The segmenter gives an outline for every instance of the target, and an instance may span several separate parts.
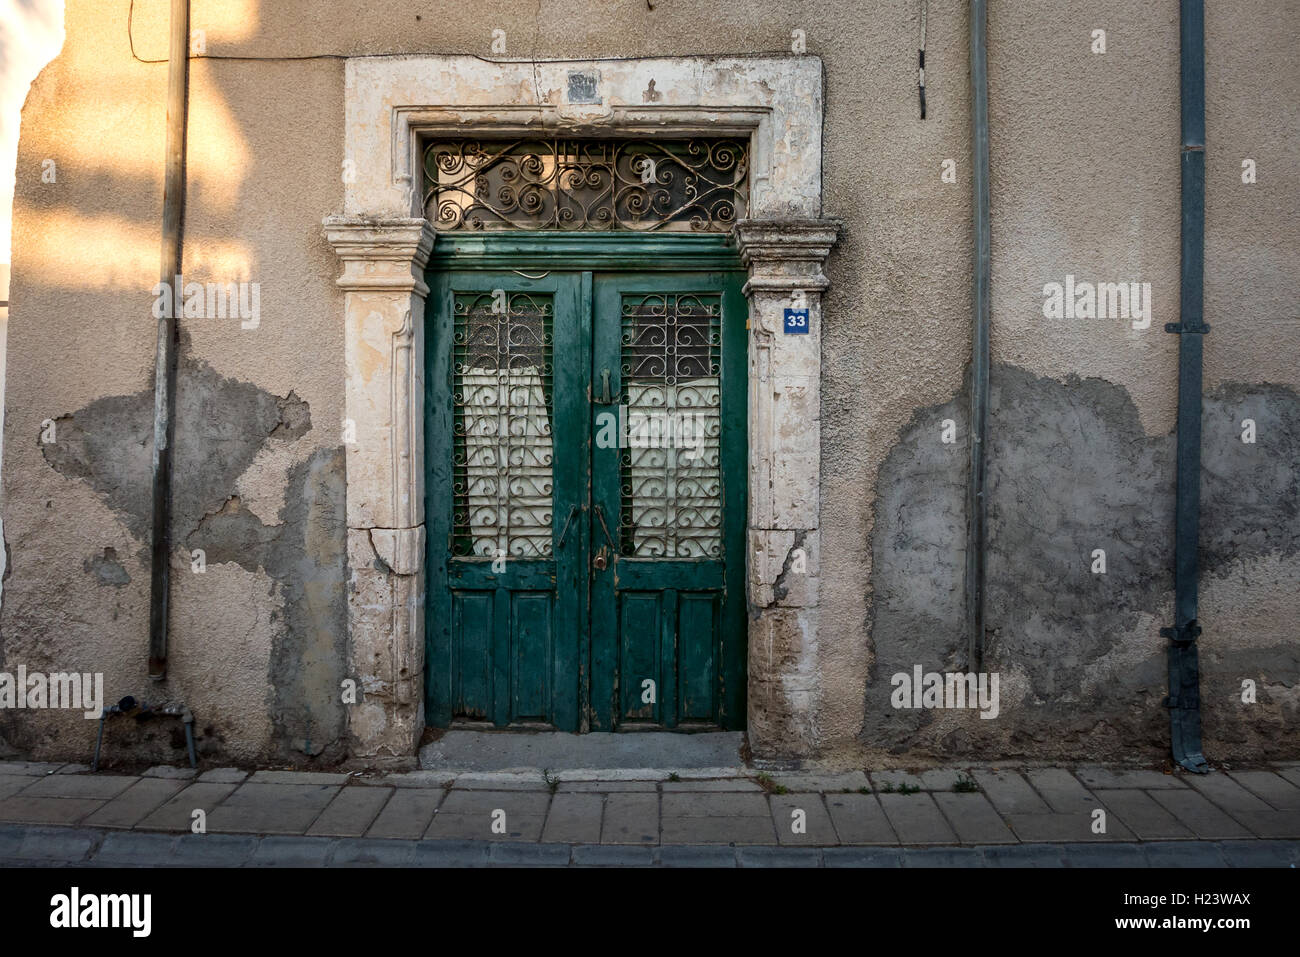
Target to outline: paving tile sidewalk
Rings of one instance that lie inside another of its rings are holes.
[[[194,867],[217,868],[268,867],[744,867],[976,867],[1088,868],[1093,867],[1300,867],[1300,841],[1167,842],[1090,844],[1042,844],[929,847],[794,847],[669,844],[657,846],[458,840],[405,840],[279,836],[167,834],[72,827],[0,825],[0,867]]]
[[[1107,767],[937,769],[914,775],[896,771],[838,774],[795,772],[745,777],[637,780],[543,774],[430,772],[367,774],[155,768],[141,775],[91,774],[81,766],[0,761],[0,861],[25,864],[80,862],[84,864],[176,864],[210,862],[216,866],[524,863],[592,865],[697,863],[916,866],[1059,866],[1085,860],[1118,867],[1188,860],[1213,866],[1294,865],[1300,842],[1300,787],[1294,765],[1194,776]]]

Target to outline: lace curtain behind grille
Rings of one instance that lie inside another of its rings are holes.
[[[484,557],[543,557],[552,554],[553,442],[550,409],[551,372],[548,307],[523,296],[514,296],[503,315],[481,308],[464,311],[457,366],[458,441],[456,533],[462,544],[458,551]]]

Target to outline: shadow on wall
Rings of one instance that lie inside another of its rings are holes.
[[[315,757],[326,763],[345,754],[346,714],[338,693],[346,662],[346,535],[344,457],[335,434],[335,383],[342,381],[342,334],[329,321],[337,264],[319,232],[320,219],[340,203],[339,157],[316,164],[280,163],[275,158],[341,141],[342,110],[299,125],[303,101],[341,95],[343,66],[335,61],[294,65],[311,83],[287,83],[283,64],[245,65],[195,57],[190,63],[185,272],[189,282],[258,282],[267,317],[258,332],[232,334],[226,320],[190,322],[180,350],[174,479],[173,576],[172,619],[174,645],[167,683],[157,687],[143,683],[148,611],[154,324],[149,312],[158,275],[165,109],[168,2],[68,0],[68,44],[34,85],[24,111],[15,215],[17,305],[10,340],[6,529],[12,554],[0,617],[0,665],[103,670],[109,696],[148,693],[183,697],[199,718],[200,750],[232,760]],[[0,715],[0,732],[46,756],[82,758],[94,744],[93,723],[53,712]],[[228,0],[204,6],[200,30],[207,54],[235,54],[261,30],[262,0]],[[109,750],[141,760],[175,760],[175,743],[140,735]],[[211,572],[201,583],[186,579],[192,549],[204,549]],[[122,525],[83,507],[91,489]],[[48,415],[59,439],[50,445],[36,438]],[[277,150],[253,151],[272,130]],[[267,82],[280,82],[282,95],[266,99]],[[223,378],[204,358],[241,379]],[[276,395],[250,383],[275,382]]]
[[[4,392],[6,361],[10,267],[9,263],[0,263],[0,304],[0,341],[0,422],[3,422],[4,412]],[[8,563],[7,547],[0,547],[0,608],[3,603],[3,583],[7,573]],[[3,429],[0,427],[0,466],[3,462]],[[0,543],[5,541],[3,534],[3,519],[0,515]]]
[[[982,720],[975,711],[893,708],[891,679],[897,673],[961,671],[965,666],[964,609],[965,481],[965,396],[916,414],[883,465],[877,488],[877,524],[872,535],[874,591],[870,625],[876,659],[868,681],[862,742],[874,750],[951,757],[975,753],[985,757],[1163,758],[1168,747],[1165,644],[1158,631],[1171,617],[1175,436],[1147,436],[1127,391],[1101,378],[1042,379],[1014,366],[997,365],[992,375],[989,469],[986,671],[1000,674],[1000,717]],[[1267,385],[1226,385],[1206,395],[1204,408],[1201,561],[1203,583],[1259,558],[1290,559],[1300,552],[1296,462],[1300,460],[1300,397],[1287,388]],[[1218,629],[1208,621],[1201,651],[1206,746],[1221,756],[1294,754],[1296,730],[1300,644],[1281,635],[1271,642],[1227,621]],[[1261,691],[1256,705],[1241,705],[1241,680],[1253,679]],[[944,445],[940,437],[945,418],[957,424],[957,442]],[[1256,422],[1256,444],[1243,443],[1241,421]],[[1097,549],[1104,550],[1105,574],[1097,573]]]

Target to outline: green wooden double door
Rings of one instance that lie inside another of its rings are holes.
[[[743,274],[728,270],[691,272],[519,270],[431,270],[427,315],[426,431],[429,604],[426,617],[428,720],[434,726],[477,720],[497,726],[542,725],[572,731],[648,728],[743,728],[745,684],[746,301],[740,292]]]

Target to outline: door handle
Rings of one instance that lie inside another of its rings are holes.
[[[593,506],[606,540],[611,551],[617,551],[616,545],[608,529],[603,512],[602,506],[598,503]]]
[[[600,404],[608,405],[613,403],[610,391],[610,373],[608,369],[601,370],[602,391],[601,395],[596,401]]]
[[[555,547],[557,551],[562,548],[570,526],[579,509],[579,505],[574,504],[571,508]]]
[[[607,526],[602,507],[598,502],[592,506],[604,535],[607,545],[601,547],[592,560],[592,568],[598,572],[606,570],[609,560],[606,553],[613,556],[617,556],[617,549]]]

